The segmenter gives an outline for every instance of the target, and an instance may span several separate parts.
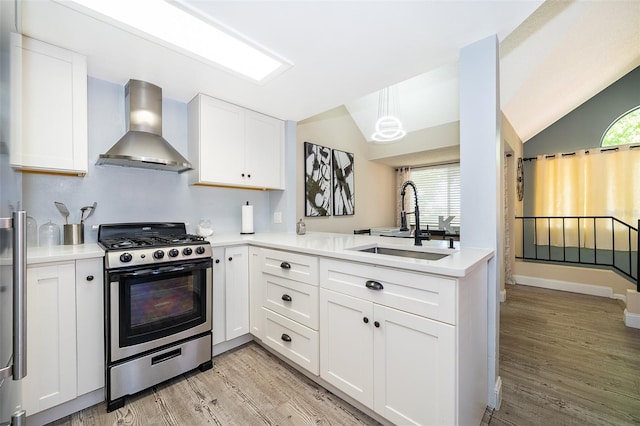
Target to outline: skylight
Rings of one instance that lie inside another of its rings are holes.
[[[89,14],[124,29],[132,30],[148,39],[231,71],[258,82],[261,82],[274,75],[285,70],[290,64],[234,35],[193,14],[186,10],[186,5],[155,0],[75,0],[71,1],[55,0],[65,5],[81,12]]]

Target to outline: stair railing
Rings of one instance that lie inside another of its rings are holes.
[[[519,248],[516,252],[516,259],[550,262],[588,265],[609,267],[635,283],[638,291],[640,291],[640,280],[638,272],[640,257],[638,234],[640,227],[640,219],[636,228],[612,216],[518,216],[515,223],[520,225],[515,228],[521,232]]]

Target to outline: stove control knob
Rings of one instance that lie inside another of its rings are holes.
[[[156,259],[162,259],[164,256],[165,252],[161,250],[157,250],[153,253],[153,257]]]
[[[182,252],[183,254],[183,255],[187,256],[191,255],[193,251],[190,247],[185,247],[187,248],[184,248]]]
[[[168,255],[171,257],[177,257],[179,254],[179,250],[175,249],[171,249],[170,251],[169,249]]]
[[[130,253],[126,252],[124,253],[122,253],[119,258],[121,262],[126,263],[131,261],[132,260],[132,256]]]
[[[198,246],[195,251],[197,252],[195,253],[200,255],[204,253],[205,252],[205,248],[202,246]]]

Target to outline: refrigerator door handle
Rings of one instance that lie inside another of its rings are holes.
[[[13,364],[7,367],[0,369],[0,377],[6,377],[13,376],[13,380],[19,380],[25,377],[27,373],[26,356],[26,275],[27,266],[26,247],[26,211],[13,212],[11,219],[5,218],[0,218],[0,228],[13,228],[13,289]]]

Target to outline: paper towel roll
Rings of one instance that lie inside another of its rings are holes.
[[[253,211],[253,206],[249,204],[247,200],[247,204],[242,206],[242,227],[241,234],[254,234]]]

